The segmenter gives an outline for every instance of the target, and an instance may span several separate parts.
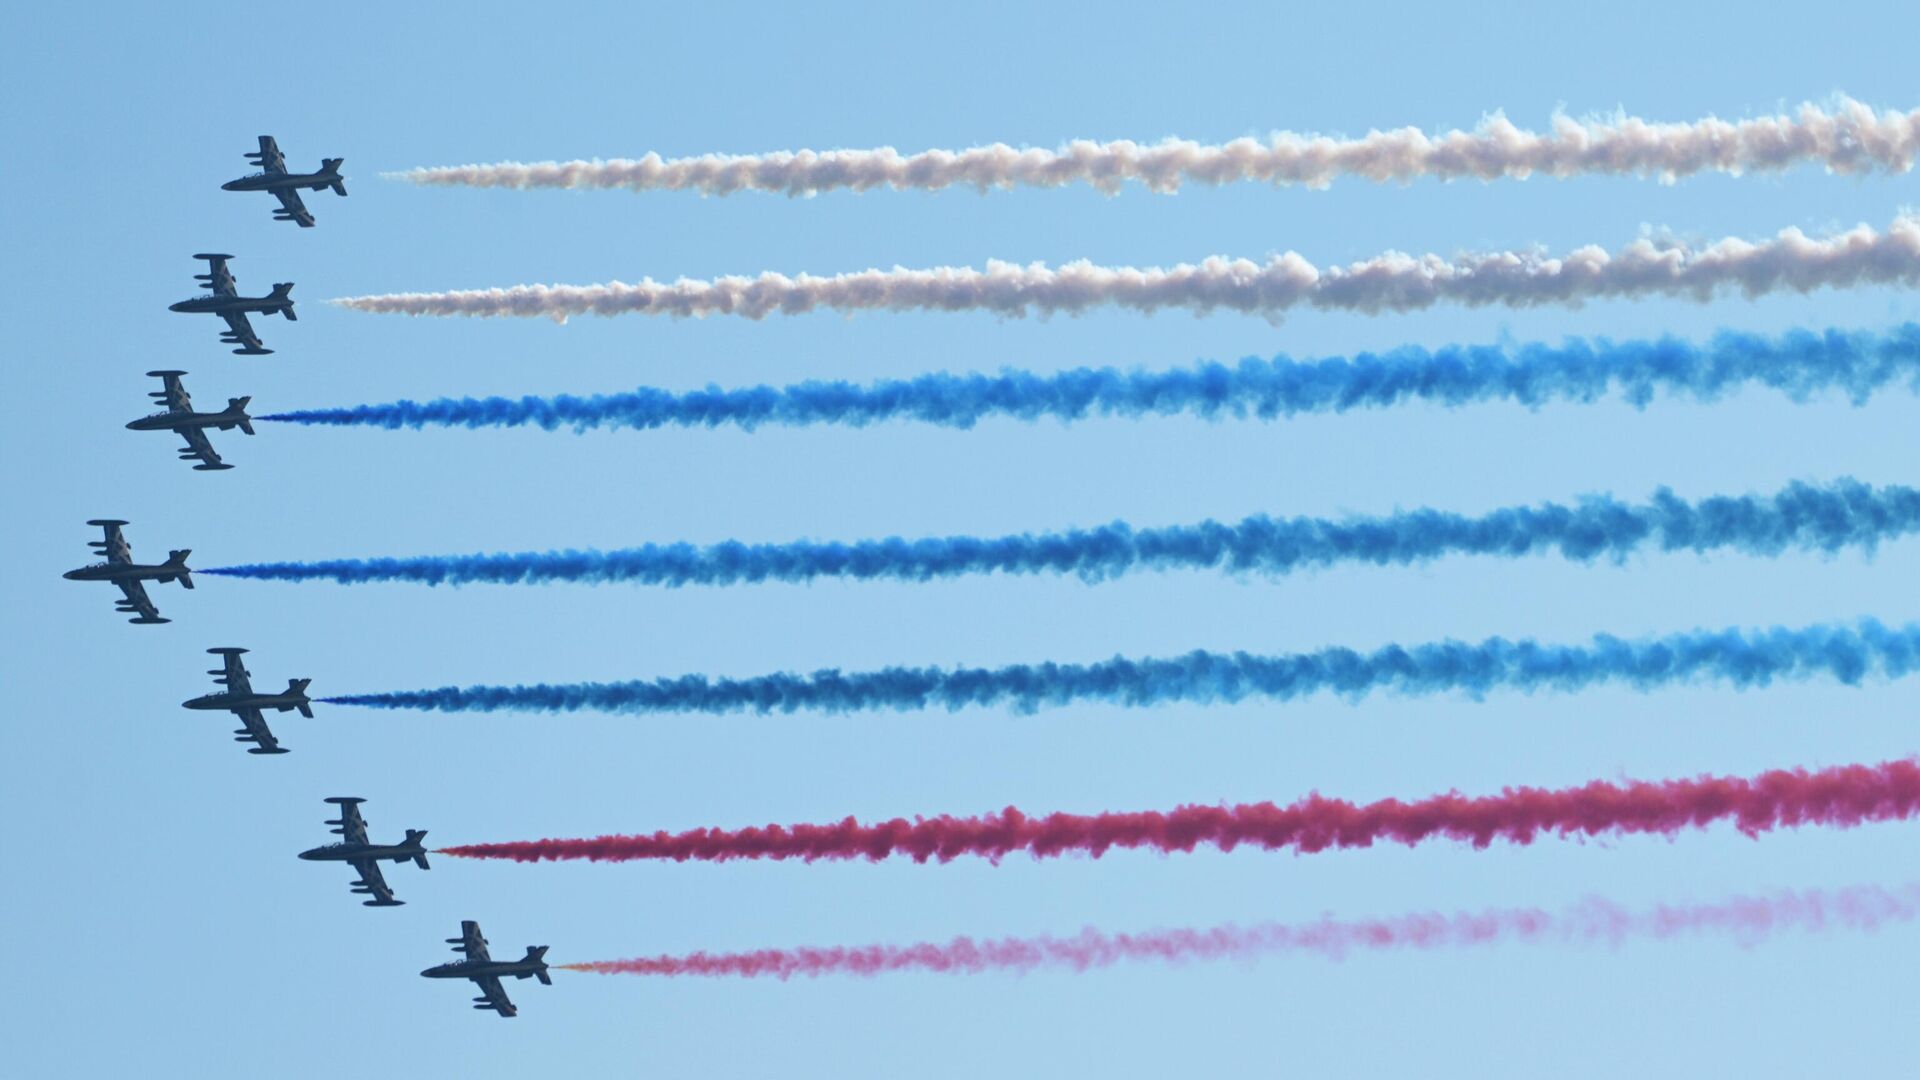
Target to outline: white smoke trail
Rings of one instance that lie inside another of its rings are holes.
[[[1254,313],[1274,318],[1294,307],[1369,313],[1423,309],[1441,302],[1518,307],[1653,295],[1680,296],[1702,301],[1734,288],[1751,298],[1777,291],[1873,284],[1920,285],[1920,217],[1902,216],[1882,234],[1864,225],[1828,238],[1813,238],[1793,227],[1760,244],[1730,237],[1702,247],[1642,238],[1612,253],[1591,244],[1556,258],[1534,250],[1413,256],[1393,251],[1349,266],[1320,269],[1293,251],[1260,262],[1219,257],[1168,268],[1102,267],[1081,260],[1058,267],[989,262],[984,270],[962,267],[872,269],[831,276],[778,274],[586,285],[521,285],[508,288],[350,297],[332,301],[355,310],[423,315],[546,316],[562,321],[575,314],[736,315],[751,318],[816,311],[985,311],[1007,316],[1083,312],[1106,305],[1147,313],[1165,309]]]
[[[1667,181],[1702,172],[1776,171],[1816,161],[1837,174],[1906,173],[1920,153],[1920,110],[1881,112],[1842,96],[1826,107],[1808,103],[1789,113],[1731,122],[1708,118],[1689,123],[1655,123],[1624,115],[1584,121],[1556,115],[1546,133],[1521,130],[1501,115],[1488,116],[1472,132],[1457,130],[1430,136],[1411,126],[1352,139],[1288,133],[1211,145],[1173,138],[1154,144],[1076,140],[1057,150],[1019,149],[1003,144],[904,155],[893,149],[778,152],[760,155],[712,155],[668,160],[653,153],[632,159],[426,167],[389,175],[426,185],[528,188],[625,188],[635,191],[692,190],[713,196],[751,190],[806,196],[832,190],[907,189],[1053,187],[1082,183],[1113,194],[1130,181],[1167,194],[1190,182],[1218,185],[1246,181],[1325,188],[1342,175],[1377,181],[1525,178],[1537,173],[1561,178],[1584,174],[1654,176]]]

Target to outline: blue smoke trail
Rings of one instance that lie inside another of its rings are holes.
[[[1643,689],[1713,679],[1744,689],[1826,675],[1853,686],[1870,674],[1897,679],[1920,671],[1920,623],[1891,629],[1869,619],[1851,627],[1694,632],[1637,642],[1599,634],[1586,646],[1558,646],[1494,638],[1475,645],[1450,641],[1408,647],[1388,646],[1366,654],[1342,647],[1282,656],[1195,652],[1173,659],[1114,659],[1099,663],[1018,665],[995,669],[888,668],[876,672],[844,674],[836,669],[738,679],[712,679],[702,676],[614,683],[470,687],[341,696],[323,699],[332,703],[454,712],[508,710],[697,713],[894,710],[1006,705],[1022,713],[1086,700],[1137,707],[1175,702],[1230,703],[1252,698],[1286,701],[1324,691],[1354,700],[1380,689],[1410,695],[1462,691],[1477,698],[1493,689],[1573,691],[1605,682]]]
[[[1867,548],[1920,529],[1920,490],[1895,485],[1876,488],[1848,479],[1822,486],[1796,483],[1774,495],[1718,496],[1688,503],[1662,488],[1648,503],[1634,505],[1605,496],[1585,497],[1572,506],[1549,503],[1469,516],[1424,509],[1383,516],[1340,519],[1250,517],[1240,522],[1136,529],[1121,521],[1095,529],[989,538],[889,539],[848,543],[802,541],[784,544],[652,545],[632,549],[261,563],[201,570],[205,574],[289,581],[464,583],[629,582],[670,586],[805,581],[826,577],[920,581],[977,573],[1073,573],[1091,582],[1139,569],[1209,568],[1274,575],[1343,563],[1408,564],[1461,553],[1516,557],[1549,550],[1583,563],[1604,556],[1619,559],[1642,547],[1666,552],[1726,549],[1766,556],[1792,549],[1832,551],[1851,546]]]
[[[1909,322],[1883,334],[1796,330],[1776,337],[1722,331],[1705,347],[1675,338],[1620,343],[1575,339],[1552,345],[1405,347],[1390,352],[1296,362],[1284,356],[1158,372],[1082,368],[1048,376],[1006,370],[996,376],[936,374],[859,386],[844,382],[810,381],[782,388],[767,386],[675,394],[655,389],[592,397],[454,398],[287,412],[259,418],[320,425],[421,428],[426,425],[656,429],[665,426],[868,424],[897,418],[966,429],[985,417],[1084,419],[1089,416],[1137,417],[1189,413],[1210,419],[1256,417],[1263,420],[1423,401],[1452,406],[1508,399],[1534,408],[1553,399],[1589,402],[1615,390],[1642,408],[1660,391],[1709,401],[1745,383],[1768,386],[1801,401],[1820,391],[1843,390],[1856,404],[1896,381],[1920,389],[1920,326]]]

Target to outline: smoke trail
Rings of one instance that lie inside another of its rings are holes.
[[[1751,778],[1721,777],[1614,783],[1595,781],[1573,789],[1508,788],[1498,795],[1469,797],[1454,792],[1413,802],[1388,799],[1362,805],[1312,794],[1284,808],[1273,803],[1182,807],[1169,811],[1029,816],[1014,808],[977,817],[920,817],[862,824],[850,817],[840,822],[727,830],[702,828],[677,833],[471,844],[441,849],[446,855],[528,862],[570,859],[601,861],[878,860],[901,854],[921,863],[975,856],[996,860],[1020,851],[1039,859],[1081,853],[1096,858],[1115,848],[1187,852],[1205,844],[1227,852],[1241,846],[1306,854],[1392,842],[1409,846],[1440,837],[1484,849],[1497,839],[1525,846],[1543,834],[1577,837],[1637,834],[1670,835],[1728,820],[1750,838],[1774,829],[1816,825],[1842,828],[1910,818],[1920,812],[1920,761],[1910,759],[1872,765],[1770,771]]]
[[[420,315],[547,316],[639,314],[680,316],[797,314],[813,311],[984,311],[1006,316],[1083,312],[1110,305],[1145,313],[1168,309],[1254,313],[1274,318],[1295,307],[1368,313],[1425,309],[1441,302],[1518,307],[1657,295],[1706,300],[1733,288],[1751,298],[1771,292],[1875,284],[1920,285],[1920,218],[1902,216],[1882,234],[1865,225],[1821,240],[1790,227],[1764,243],[1728,238],[1704,247],[1642,238],[1612,253],[1591,245],[1557,258],[1534,250],[1412,256],[1394,251],[1343,267],[1319,268],[1291,251],[1263,262],[1222,257],[1166,268],[1102,267],[1082,260],[1056,267],[990,261],[984,270],[962,267],[872,269],[832,276],[778,274],[589,285],[518,285],[507,288],[349,297],[332,301],[355,310]]]
[[[892,710],[1007,705],[1023,713],[1085,701],[1140,707],[1176,702],[1231,703],[1253,698],[1287,701],[1321,692],[1356,699],[1379,690],[1419,695],[1461,690],[1477,697],[1497,688],[1569,692],[1607,682],[1644,690],[1711,679],[1744,689],[1825,675],[1853,686],[1870,675],[1896,679],[1920,672],[1920,623],[1893,629],[1865,620],[1857,626],[1688,633],[1635,642],[1600,634],[1582,648],[1494,638],[1475,645],[1450,641],[1406,647],[1392,645],[1367,653],[1336,647],[1310,653],[1274,656],[1196,652],[1172,659],[1113,660],[1092,664],[1038,664],[989,669],[889,668],[874,672],[844,674],[837,670],[732,679],[698,676],[613,683],[460,687],[330,697],[328,703],[459,712],[592,710],[636,714]]]
[[[1920,111],[1881,113],[1843,96],[1827,108],[1807,102],[1797,112],[1732,122],[1709,118],[1691,123],[1655,123],[1622,115],[1583,122],[1557,114],[1546,134],[1521,130],[1499,113],[1485,118],[1473,132],[1455,130],[1432,136],[1410,127],[1350,139],[1287,133],[1210,145],[1171,138],[1158,143],[1072,141],[1059,150],[1017,149],[1005,144],[903,155],[894,149],[783,152],[760,155],[714,155],[668,160],[652,152],[637,160],[516,163],[419,168],[387,175],[426,185],[524,188],[624,188],[634,191],[687,190],[718,196],[748,190],[807,196],[834,190],[933,190],[963,185],[981,190],[1085,184],[1111,195],[1131,181],[1159,193],[1172,193],[1188,182],[1216,185],[1247,181],[1324,188],[1342,176],[1380,182],[1436,179],[1524,179],[1536,173],[1562,178],[1588,174],[1658,177],[1666,181],[1703,172],[1777,171],[1815,161],[1840,174],[1905,173],[1920,150]]]
[[[1202,568],[1275,575],[1345,563],[1404,565],[1462,553],[1514,557],[1550,551],[1583,563],[1604,556],[1620,560],[1637,549],[1702,552],[1725,549],[1769,557],[1791,549],[1833,552],[1845,547],[1872,548],[1920,528],[1920,490],[1899,486],[1874,487],[1847,479],[1823,486],[1795,483],[1773,495],[1717,496],[1690,503],[1661,488],[1647,504],[1627,504],[1606,496],[1586,496],[1572,506],[1548,503],[1469,516],[1425,509],[1384,516],[1336,519],[1251,517],[1238,522],[1136,529],[1121,521],[1093,529],[999,537],[893,538],[846,543],[801,541],[782,544],[654,545],[625,549],[263,563],[205,569],[203,574],[289,581],[466,583],[627,582],[670,586],[809,581],[825,577],[919,581],[982,573],[1074,573],[1091,583],[1135,570]]]
[[[1803,401],[1818,390],[1843,389],[1857,404],[1894,381],[1920,389],[1920,324],[1906,323],[1885,334],[1794,331],[1777,337],[1721,332],[1705,347],[1674,338],[1620,343],[1571,339],[1559,346],[1451,346],[1432,351],[1411,346],[1384,353],[1296,362],[1284,356],[1152,373],[1082,368],[1046,376],[1007,369],[997,376],[936,374],[867,385],[813,381],[788,386],[672,393],[654,389],[593,397],[454,398],[287,412],[255,419],[324,425],[420,428],[429,424],[466,427],[536,425],[548,429],[696,427],[873,423],[905,419],[964,429],[995,415],[1020,419],[1193,414],[1208,418],[1276,418],[1424,401],[1454,406],[1500,399],[1536,406],[1554,399],[1590,402],[1616,389],[1638,407],[1650,402],[1658,390],[1709,400],[1738,385],[1758,382]]]
[[[1667,939],[1685,935],[1724,934],[1747,946],[1786,930],[1819,931],[1830,927],[1867,932],[1920,917],[1920,883],[1891,888],[1856,886],[1835,891],[1790,891],[1703,904],[1666,904],[1635,911],[1597,897],[1557,913],[1535,908],[1418,914],[1388,919],[1318,921],[1111,934],[1087,928],[1075,936],[977,940],[963,936],[946,943],[757,950],[737,953],[698,953],[560,965],[568,970],[607,974],[791,979],[832,975],[872,976],[907,972],[962,974],[1064,970],[1079,972],[1135,961],[1175,963],[1307,953],[1338,960],[1351,952],[1491,945],[1506,942],[1620,945],[1630,938]]]

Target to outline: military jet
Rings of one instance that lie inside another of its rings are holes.
[[[313,173],[291,173],[287,171],[285,159],[272,136],[259,136],[260,150],[245,155],[253,164],[262,168],[262,172],[237,179],[221,185],[224,191],[270,191],[281,202],[281,208],[273,213],[277,221],[294,221],[301,227],[311,227],[315,224],[313,216],[305,207],[298,193],[301,188],[318,191],[331,187],[338,196],[347,195],[339,170],[344,158],[322,159],[322,169]]]
[[[488,953],[486,939],[482,936],[477,921],[462,921],[462,937],[445,940],[454,946],[453,951],[465,954],[466,959],[435,966],[420,972],[426,978],[465,978],[473,980],[482,993],[475,1000],[474,1009],[497,1011],[503,1018],[517,1016],[517,1009],[506,996],[499,980],[509,976],[522,979],[534,977],[547,986],[552,984],[544,958],[548,946],[529,947],[524,958],[514,961],[492,961]]]
[[[89,581],[108,581],[117,585],[125,596],[116,605],[121,613],[138,613],[129,622],[140,624],[160,624],[171,621],[161,617],[146,593],[141,581],[154,580],[159,583],[178,582],[186,589],[194,588],[186,562],[191,550],[171,550],[167,563],[153,565],[137,564],[132,561],[130,546],[119,530],[127,521],[96,519],[87,524],[104,528],[104,540],[88,542],[106,561],[67,572],[62,576],[68,580]]]
[[[225,690],[197,697],[182,703],[186,709],[229,711],[239,717],[243,727],[234,731],[235,741],[258,743],[248,754],[275,754],[286,753],[266,724],[263,711],[272,709],[284,712],[297,709],[303,717],[312,718],[311,703],[306,691],[311,679],[290,679],[285,691],[278,693],[257,693],[250,686],[249,673],[238,657],[248,651],[240,647],[209,648],[208,652],[223,657],[223,668],[208,671]]]
[[[254,434],[250,416],[245,411],[251,397],[230,398],[226,409],[220,412],[196,412],[180,378],[187,372],[175,370],[161,370],[146,373],[163,380],[163,391],[149,391],[149,396],[164,404],[165,410],[128,423],[126,428],[139,431],[174,430],[185,439],[187,447],[178,451],[182,459],[199,459],[202,463],[192,467],[198,472],[230,469],[213,449],[205,433],[209,427],[227,431],[237,426],[248,435]]]
[[[231,351],[239,355],[266,355],[271,353],[255,334],[247,317],[248,311],[283,315],[290,321],[296,320],[290,293],[293,283],[277,283],[269,296],[250,298],[237,295],[236,280],[226,267],[226,262],[234,256],[222,254],[196,254],[193,258],[206,260],[210,267],[209,273],[194,276],[209,288],[211,294],[171,304],[168,310],[185,313],[211,313],[219,315],[227,322],[229,329],[222,334],[222,342],[242,346]]]
[[[384,880],[378,865],[381,859],[401,863],[412,860],[423,870],[428,869],[428,861],[422,844],[426,831],[409,829],[403,842],[391,845],[372,844],[368,839],[366,824],[356,807],[365,800],[354,797],[330,797],[323,801],[341,806],[341,817],[326,823],[337,827],[331,831],[343,837],[343,841],[302,851],[298,857],[310,861],[342,861],[350,863],[360,876],[350,891],[373,897],[363,902],[364,906],[399,906],[404,903],[396,899]]]

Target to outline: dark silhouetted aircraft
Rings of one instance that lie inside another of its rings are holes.
[[[87,524],[104,528],[104,540],[88,542],[106,561],[67,572],[62,576],[68,580],[89,581],[108,581],[117,585],[125,596],[116,606],[120,612],[137,614],[130,622],[140,624],[159,624],[171,621],[160,617],[156,607],[149,599],[141,582],[147,580],[165,583],[177,581],[185,588],[193,588],[190,571],[185,562],[191,550],[173,550],[165,564],[145,565],[132,562],[130,546],[119,529],[127,521],[95,519]]]
[[[225,265],[232,256],[223,254],[196,254],[194,258],[209,261],[209,273],[194,276],[208,287],[211,294],[172,304],[168,310],[185,313],[210,313],[219,315],[227,322],[229,330],[222,334],[222,342],[243,346],[232,351],[241,355],[266,355],[271,353],[255,334],[247,317],[248,311],[283,315],[291,321],[296,319],[290,294],[293,283],[277,283],[269,296],[250,298],[237,296],[235,279]]]
[[[300,853],[299,858],[312,861],[340,861],[350,863],[360,876],[350,891],[373,897],[363,902],[364,906],[399,906],[404,903],[396,899],[384,880],[378,864],[382,859],[400,863],[413,860],[423,870],[428,869],[428,861],[422,844],[426,831],[409,829],[403,842],[390,845],[373,844],[368,839],[366,824],[356,807],[365,800],[354,797],[330,797],[323,801],[341,806],[341,817],[326,823],[337,827],[331,831],[345,838],[340,842],[316,847]]]
[[[514,961],[492,961],[487,952],[487,943],[475,921],[462,921],[462,937],[446,940],[455,947],[453,951],[465,954],[466,959],[426,969],[420,973],[427,978],[464,978],[473,980],[482,993],[476,998],[474,1008],[495,1010],[503,1017],[517,1016],[517,1009],[506,996],[500,981],[503,977],[538,978],[542,984],[552,985],[544,959],[548,946],[529,947],[524,958]]]
[[[275,211],[275,220],[296,221],[300,227],[313,227],[314,218],[304,205],[298,193],[301,188],[317,191],[330,187],[340,196],[347,195],[339,170],[344,158],[322,159],[322,167],[318,172],[301,174],[287,172],[284,156],[272,136],[259,136],[259,150],[245,155],[253,164],[262,168],[262,172],[234,180],[222,185],[224,191],[270,191],[281,202],[281,209]]]
[[[247,751],[252,754],[273,754],[286,753],[265,723],[263,712],[269,709],[285,712],[297,709],[304,717],[312,718],[311,703],[306,691],[311,679],[290,679],[285,691],[278,693],[257,693],[250,686],[249,674],[239,657],[249,650],[240,647],[210,648],[208,652],[223,657],[223,668],[208,671],[225,690],[183,701],[183,707],[196,710],[230,711],[238,716],[244,727],[234,730],[235,741],[251,741],[259,744]]]
[[[230,398],[226,409],[220,412],[203,413],[193,411],[191,400],[179,378],[187,372],[174,370],[161,370],[146,373],[163,380],[163,391],[149,391],[149,396],[164,404],[166,410],[128,423],[127,428],[140,431],[173,430],[185,439],[187,447],[178,451],[183,459],[199,458],[202,463],[192,467],[198,471],[230,469],[213,449],[205,433],[209,427],[227,431],[237,426],[248,435],[254,434],[250,416],[244,411],[251,397]]]

